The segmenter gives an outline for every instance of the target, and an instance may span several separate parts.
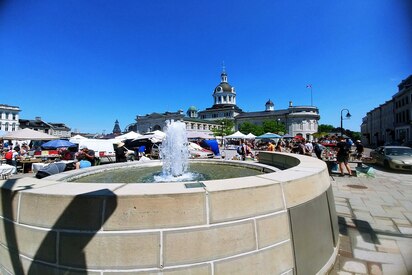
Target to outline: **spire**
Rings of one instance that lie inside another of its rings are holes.
[[[221,78],[221,82],[226,83],[227,83],[227,77],[225,65],[223,60],[222,65],[222,69]]]
[[[113,130],[113,134],[120,134],[121,132],[121,131],[118,120],[116,118],[115,124]]]

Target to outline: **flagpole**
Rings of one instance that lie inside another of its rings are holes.
[[[311,94],[311,106],[313,106],[313,102],[312,89],[312,85],[310,86]]]
[[[313,106],[313,101],[312,88],[312,84],[308,84],[307,83],[306,88],[310,88],[311,94],[311,106]]]

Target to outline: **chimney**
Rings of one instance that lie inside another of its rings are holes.
[[[35,118],[36,121],[41,121],[41,117],[38,116],[36,117]]]
[[[291,101],[289,101],[289,107],[293,107],[293,102]]]

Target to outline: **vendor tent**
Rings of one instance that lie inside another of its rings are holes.
[[[256,137],[254,134],[250,133],[246,135],[246,139],[255,139]]]
[[[2,139],[13,140],[48,140],[59,139],[59,137],[50,135],[42,132],[37,131],[27,128],[19,130],[10,132],[9,132],[1,137]]]
[[[78,144],[78,142],[79,144],[81,140],[83,140],[87,139],[86,137],[82,136],[77,134],[77,135],[74,136],[69,139],[70,142]]]
[[[256,139],[276,139],[281,138],[281,136],[277,134],[273,133],[268,133],[270,132],[266,133],[262,135],[256,137]]]
[[[127,133],[119,136],[116,136],[115,139],[120,140],[132,139],[140,137],[141,135],[133,131],[131,131]]]
[[[236,132],[235,133],[231,135],[225,136],[225,139],[245,139],[248,137],[239,131],[238,131]]]
[[[294,136],[290,134],[286,134],[281,137],[285,139],[291,138],[295,137]]]
[[[146,133],[143,135],[133,139],[133,141],[136,140],[140,140],[147,139],[154,143],[161,142],[162,142],[166,135],[164,132],[158,130],[154,130],[156,131]]]
[[[204,132],[191,131],[187,131],[187,138],[194,139],[215,139],[215,137],[208,134]]]

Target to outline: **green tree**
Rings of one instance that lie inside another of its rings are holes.
[[[246,122],[239,125],[239,131],[246,135],[250,133],[251,133],[256,136],[261,135],[264,133],[263,128],[262,126],[256,125],[252,123],[248,122]]]
[[[334,126],[331,125],[321,124],[318,127],[318,133],[328,133],[332,132],[336,130]]]
[[[225,136],[230,135],[234,133],[234,121],[229,119],[224,119],[220,120],[216,120],[217,123],[223,127],[218,127],[214,129],[212,129],[214,136],[222,136],[222,133],[224,137]]]
[[[278,121],[272,120],[267,120],[263,122],[263,129],[264,133],[270,132],[273,133],[280,134],[284,134],[286,129],[284,124]]]

